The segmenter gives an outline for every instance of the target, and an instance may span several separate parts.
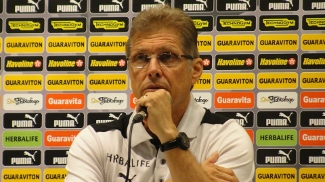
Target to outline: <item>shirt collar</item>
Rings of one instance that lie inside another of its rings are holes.
[[[195,102],[193,94],[191,94],[191,97],[190,102],[179,124],[177,128],[179,132],[185,132],[190,139],[196,137],[197,135],[197,131],[200,125],[202,119],[205,113],[205,109]],[[132,143],[131,147],[133,147],[145,141],[152,139],[152,138],[147,132],[143,126],[141,122],[139,123],[134,124],[132,134]],[[131,122],[136,113],[135,111],[134,111],[131,116],[129,122],[130,124],[128,125],[127,132],[127,137],[129,134]]]

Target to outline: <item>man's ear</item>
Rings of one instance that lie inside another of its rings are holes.
[[[201,58],[195,58],[194,60],[193,58],[192,65],[192,85],[193,85],[198,81],[202,74],[203,70],[203,62]]]

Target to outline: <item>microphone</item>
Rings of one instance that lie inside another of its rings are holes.
[[[145,106],[141,106],[141,108],[139,112],[134,116],[133,121],[135,123],[142,122],[143,120],[143,119],[147,118],[148,114],[147,113],[147,108]]]

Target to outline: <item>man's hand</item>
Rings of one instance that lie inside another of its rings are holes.
[[[211,181],[216,182],[239,182],[239,181],[232,169],[230,169],[215,165],[214,163],[218,160],[219,156],[219,154],[220,153],[216,152],[214,154],[204,161],[201,165],[206,174],[208,175]],[[172,182],[172,180],[169,180],[165,182]]]

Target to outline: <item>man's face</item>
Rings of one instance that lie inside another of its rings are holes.
[[[129,66],[129,75],[131,80],[131,84],[135,97],[139,98],[148,92],[152,92],[158,89],[165,89],[171,94],[173,101],[173,105],[184,104],[189,100],[190,87],[198,80],[202,72],[202,59],[196,59],[190,62],[184,58],[177,59],[177,64],[171,67],[161,66],[158,59],[155,58],[162,53],[169,52],[176,54],[177,56],[185,54],[181,49],[180,40],[177,34],[170,30],[161,30],[154,34],[140,33],[135,34],[131,47],[130,59],[141,53],[153,57],[145,67],[140,69]]]

